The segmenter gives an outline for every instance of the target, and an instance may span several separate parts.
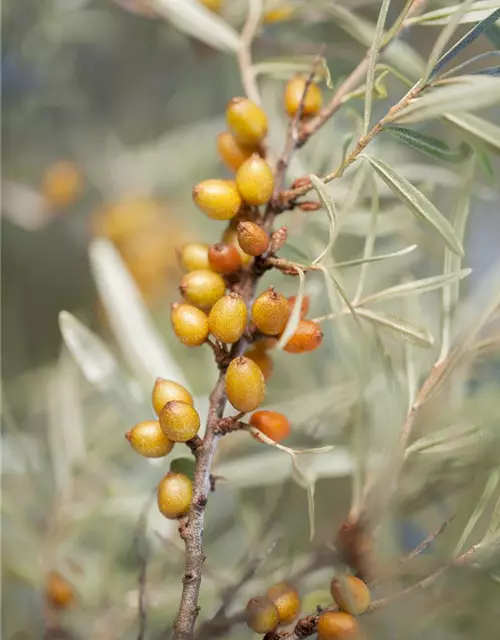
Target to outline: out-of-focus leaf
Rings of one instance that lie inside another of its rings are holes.
[[[254,64],[253,69],[255,75],[267,75],[282,79],[288,79],[291,75],[299,73],[308,74],[314,67],[316,80],[324,80],[328,87],[332,88],[332,84],[331,75],[325,59],[321,56],[319,59],[315,56],[289,56],[280,58],[264,60]]]
[[[500,65],[496,66],[493,66],[484,68],[480,70],[472,72],[473,75],[483,75],[495,77],[499,77],[500,75]]]
[[[182,473],[194,481],[195,463],[192,458],[182,457],[173,459],[170,465],[170,470],[176,473]]]
[[[492,25],[486,30],[485,34],[486,36],[497,50],[500,50],[500,27],[497,25]]]
[[[309,528],[310,532],[309,541],[313,540],[315,533],[315,503],[314,499],[315,489],[315,478],[311,474],[307,475],[301,468],[296,456],[292,456],[293,472],[292,477],[297,484],[306,490],[308,506]]]
[[[490,51],[483,53],[479,54],[471,58],[452,68],[440,77],[445,78],[451,75],[456,75],[458,71],[460,71],[465,68],[471,65],[492,57],[496,57],[500,56],[500,51]],[[472,74],[483,73],[484,70],[480,70],[475,71],[471,72]]]
[[[359,306],[356,310],[357,315],[380,327],[387,328],[392,332],[394,336],[418,346],[428,348],[432,346],[434,341],[432,336],[427,329],[414,325],[407,321],[401,318],[366,309]]]
[[[329,218],[329,240],[325,248],[318,257],[313,260],[313,265],[320,264],[330,251],[333,245],[335,237],[335,225],[337,216],[334,202],[329,193],[326,186],[321,179],[314,175],[309,175],[310,179]]]
[[[397,251],[392,252],[364,258],[364,257],[357,259],[346,261],[338,262],[333,265],[335,268],[344,267],[358,266],[363,264],[380,261],[401,256],[406,255],[412,252],[418,247],[414,244]]]
[[[451,15],[455,14],[461,5],[458,4],[445,7],[418,15],[413,17],[409,20],[409,24],[418,24],[424,26],[435,26],[447,24]],[[472,5],[460,18],[460,24],[476,22],[487,18],[494,10],[498,8],[498,4],[497,0],[479,0]]]
[[[46,201],[40,193],[26,185],[11,181],[2,181],[2,213],[4,217],[20,228],[30,231],[36,231],[42,228],[51,221],[52,217],[48,210]]]
[[[500,127],[479,117],[472,114],[467,113],[447,114],[443,118],[459,128],[463,131],[469,134],[485,143],[498,153],[500,150]]]
[[[423,437],[417,440],[406,449],[405,456],[407,458],[412,455],[425,453],[436,454],[468,446],[468,444],[475,440],[482,435],[482,430],[476,425],[462,424],[452,425]]]
[[[299,288],[297,292],[295,302],[285,328],[276,345],[277,349],[282,350],[294,334],[299,324],[300,320],[301,307],[304,295],[305,281],[305,275],[303,270],[297,267],[297,271],[299,278]]]
[[[364,116],[363,136],[368,132],[370,123],[372,107],[373,92],[375,81],[376,65],[382,43],[384,33],[384,29],[391,0],[382,0],[369,55],[369,61],[367,71]]]
[[[404,127],[391,126],[384,129],[384,130],[405,144],[432,157],[448,162],[456,163],[462,161],[468,152],[468,146],[462,145],[457,149],[452,149],[445,143],[438,139]]]

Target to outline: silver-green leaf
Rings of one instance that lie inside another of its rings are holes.
[[[380,327],[386,328],[392,332],[394,336],[398,338],[424,348],[428,348],[432,346],[434,341],[432,336],[428,330],[422,327],[416,326],[404,319],[383,313],[378,311],[376,312],[358,306],[356,311],[357,315]]]

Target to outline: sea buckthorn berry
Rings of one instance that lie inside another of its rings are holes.
[[[162,430],[158,421],[144,421],[135,425],[130,431],[126,433],[126,437],[135,451],[141,455],[148,458],[157,458],[166,456],[172,450],[174,443],[168,439]]]
[[[278,609],[269,597],[257,597],[249,600],[245,609],[246,620],[248,627],[255,632],[261,634],[265,634],[276,629],[280,621]]]
[[[305,295],[302,300],[300,312],[300,319],[304,319],[308,312],[310,304],[310,300],[309,296]],[[296,300],[296,296],[289,296],[288,298],[290,314],[292,311]]]
[[[155,413],[159,415],[164,406],[169,402],[174,400],[181,401],[193,406],[193,399],[190,393],[181,385],[173,381],[161,378],[157,378],[154,385],[152,395],[152,402]]]
[[[317,626],[318,640],[353,640],[359,638],[359,626],[354,617],[349,614],[342,612],[337,612],[325,611],[319,617]]]
[[[247,266],[251,261],[253,257],[245,253],[241,248],[238,241],[237,232],[235,228],[230,227],[225,230],[222,239],[223,243],[229,244],[231,246],[235,247],[239,254],[241,258],[243,266]]]
[[[246,305],[242,297],[236,293],[232,293],[219,299],[212,308],[209,315],[209,329],[213,336],[222,342],[231,344],[237,342],[241,337],[245,331],[247,320],[247,310]]]
[[[235,175],[237,189],[243,200],[249,204],[257,206],[262,205],[268,202],[272,196],[274,184],[274,179],[273,172],[269,164],[262,158],[258,154],[254,154],[239,167]]]
[[[284,329],[289,317],[289,304],[287,298],[280,293],[276,292],[273,288],[270,288],[261,294],[255,301],[252,307],[252,318],[258,330],[267,335],[279,335]]]
[[[53,607],[59,609],[65,609],[74,603],[75,599],[75,594],[73,588],[66,579],[57,572],[51,570],[46,577],[45,590],[45,597],[48,603]]]
[[[241,165],[247,159],[257,152],[257,148],[254,146],[246,146],[241,144],[228,132],[223,132],[218,135],[217,140],[217,148],[220,156],[229,169],[236,171]]]
[[[287,343],[284,348],[285,351],[291,353],[303,353],[312,351],[319,347],[323,338],[323,334],[319,325],[315,322],[303,319],[300,322],[294,334]]]
[[[192,482],[187,476],[181,473],[169,472],[160,482],[157,489],[157,499],[160,512],[168,519],[175,519],[183,515],[187,514],[190,508],[192,499]]]
[[[80,195],[82,188],[82,177],[79,169],[74,163],[64,160],[56,162],[50,166],[44,174],[41,187],[43,196],[50,205],[56,208],[68,206],[76,201]]]
[[[241,412],[247,413],[256,409],[263,401],[265,394],[265,382],[263,374],[257,364],[248,358],[244,357],[239,357],[232,360],[227,369],[225,379],[225,388],[228,399],[234,408]]]
[[[215,302],[223,296],[225,292],[225,283],[220,274],[207,270],[196,270],[186,274],[182,279],[179,288],[182,296],[189,302],[197,306],[204,308],[211,308]]]
[[[245,353],[245,357],[253,361],[260,369],[266,382],[272,374],[274,368],[274,364],[272,359],[270,355],[263,349],[253,348]]]
[[[285,108],[290,117],[294,116],[298,110],[301,102],[307,80],[306,76],[295,76],[288,81],[284,95],[284,102]],[[314,116],[320,111],[322,104],[322,97],[321,90],[313,81],[308,88],[303,103],[302,117],[309,117]]]
[[[262,108],[247,98],[241,97],[235,97],[229,103],[226,110],[226,120],[229,128],[233,135],[240,144],[252,146],[257,145],[263,140],[267,133],[268,123],[267,117]]]
[[[240,247],[248,254],[254,256],[258,256],[264,253],[269,248],[270,240],[269,236],[264,229],[254,222],[246,221],[239,223],[237,228],[238,240]]]
[[[249,420],[249,424],[256,428],[266,436],[275,442],[280,442],[290,435],[290,424],[287,418],[282,414],[277,412],[265,410],[261,410],[253,414]],[[258,435],[253,436],[257,439],[259,439]]]
[[[218,179],[208,179],[199,183],[194,187],[192,192],[193,200],[202,211],[210,218],[217,220],[228,220],[234,217],[238,212],[242,204],[241,198],[234,181]]]
[[[365,582],[354,576],[349,575],[344,577],[343,581],[333,579],[330,588],[333,599],[342,610],[353,615],[362,615],[369,607],[371,598],[369,589]]]
[[[178,401],[171,401],[166,404],[162,410],[159,417],[159,421],[161,428],[167,437],[174,442],[185,442],[192,439],[197,433],[200,427],[200,418],[198,412],[190,405],[184,402]]]
[[[263,351],[271,350],[275,348],[277,344],[278,340],[276,337],[267,336],[265,337],[259,337],[254,343],[255,349]]]
[[[236,272],[242,267],[243,261],[239,251],[236,247],[229,244],[218,243],[209,248],[208,256],[210,267],[217,272],[226,275]]]
[[[201,2],[206,8],[215,13],[219,13],[221,9],[222,5],[222,0],[200,0]]]
[[[180,263],[183,269],[187,271],[191,271],[203,269],[205,270],[210,269],[209,256],[209,245],[205,243],[185,243],[178,253]]]
[[[203,311],[191,305],[186,304],[174,303],[171,309],[171,320],[175,334],[184,345],[190,347],[197,347],[204,343],[209,333],[208,317]]]
[[[281,625],[290,624],[297,616],[300,610],[301,602],[296,588],[292,585],[283,582],[275,585],[268,590],[266,595],[274,602],[278,610]]]
[[[283,5],[270,10],[264,13],[262,20],[262,24],[269,24],[273,23],[286,21],[292,18],[297,8],[292,5],[288,5],[284,4]]]

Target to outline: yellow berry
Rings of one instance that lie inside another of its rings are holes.
[[[280,624],[284,625],[289,624],[296,618],[300,610],[301,602],[296,588],[289,584],[283,582],[275,585],[267,591],[267,597],[272,600],[277,607],[280,619]]]
[[[159,415],[159,421],[161,428],[166,436],[173,442],[185,442],[192,439],[197,434],[200,427],[200,418],[198,412],[190,405],[184,402],[178,401],[171,401],[166,404]]]
[[[217,142],[218,151],[221,158],[230,170],[236,171],[241,165],[247,159],[257,152],[257,148],[254,146],[246,146],[239,143],[237,141],[229,132],[223,132],[218,135]]]
[[[174,400],[181,401],[193,406],[193,399],[190,393],[181,385],[173,381],[161,378],[157,378],[152,393],[152,402],[155,413],[159,415],[164,406],[169,402]]]
[[[229,227],[224,232],[222,238],[223,243],[225,243],[236,248],[242,260],[243,266],[247,266],[252,260],[252,256],[244,252],[239,245],[237,236],[237,232],[235,228]]]
[[[193,189],[192,193],[194,201],[201,210],[210,218],[217,220],[228,220],[234,217],[238,212],[242,204],[241,198],[234,181],[218,179],[209,179],[198,183]]]
[[[179,289],[183,297],[189,302],[199,307],[210,309],[214,303],[224,295],[226,285],[221,275],[210,270],[196,270],[186,274],[182,279]]]
[[[247,98],[241,97],[235,97],[229,103],[226,110],[226,120],[229,128],[233,135],[240,144],[252,146],[257,145],[263,140],[267,133],[268,124],[267,117],[262,108]]]
[[[228,244],[218,243],[209,248],[208,256],[210,267],[217,272],[226,275],[236,272],[241,268],[243,263],[241,255],[236,247]]]
[[[63,576],[57,572],[52,571],[47,574],[45,585],[45,597],[48,603],[53,607],[59,609],[65,609],[74,603],[75,599],[75,594],[73,588]]]
[[[249,420],[249,424],[256,428],[266,436],[275,442],[280,442],[290,435],[290,424],[287,418],[282,414],[277,412],[265,410],[261,410],[254,413]],[[258,440],[258,436],[253,436]],[[274,600],[269,593],[267,594]]]
[[[238,341],[245,331],[247,320],[247,310],[246,305],[242,297],[236,293],[232,293],[219,299],[212,308],[209,315],[209,329],[213,336],[222,342],[227,343],[234,343]]]
[[[209,250],[209,245],[205,243],[185,243],[178,253],[180,263],[183,269],[189,272],[190,271],[198,270],[202,269],[206,270],[211,269],[208,256]]]
[[[246,616],[246,622],[250,629],[259,634],[265,634],[277,628],[280,621],[278,609],[274,603],[267,597],[257,597],[249,600],[247,604],[245,612]]]
[[[258,256],[264,253],[269,248],[270,240],[269,236],[263,228],[254,222],[248,221],[239,223],[237,228],[238,240],[241,248],[248,254],[254,256]]]
[[[166,456],[172,450],[174,443],[168,439],[162,430],[158,421],[154,420],[144,421],[135,425],[131,430],[126,433],[126,437],[135,451],[141,455],[148,458],[157,458]]]
[[[365,582],[354,576],[348,574],[342,581],[335,579],[332,580],[330,590],[334,600],[341,609],[353,615],[362,615],[369,607],[371,598],[369,589]]]
[[[239,193],[243,199],[249,204],[257,206],[262,205],[268,202],[272,196],[274,184],[274,179],[273,172],[269,164],[262,158],[258,154],[254,154],[240,166],[236,173],[236,185]]]
[[[323,334],[320,327],[316,322],[309,320],[301,320],[294,334],[287,343],[284,348],[284,350],[290,353],[303,353],[313,351],[320,346],[323,338]]]
[[[168,519],[175,519],[183,515],[187,514],[190,508],[192,499],[192,482],[187,476],[181,473],[169,472],[159,483],[157,491],[157,499],[160,512]]]
[[[47,202],[53,207],[58,208],[67,206],[75,202],[80,195],[82,188],[82,177],[79,168],[75,164],[70,161],[61,160],[51,165],[44,174],[42,182],[42,193]]]
[[[246,357],[255,362],[260,369],[264,377],[265,381],[267,381],[271,375],[275,366],[271,357],[265,350],[257,348],[253,348],[245,353],[245,357]]]
[[[299,108],[307,80],[305,76],[295,76],[288,81],[284,95],[284,99],[285,109],[291,118],[295,115]],[[303,105],[302,117],[310,117],[314,116],[320,111],[322,104],[322,94],[317,84],[313,82],[308,88],[305,97]]]
[[[288,5],[283,5],[270,10],[263,14],[262,23],[265,24],[269,24],[273,23],[286,21],[292,18],[296,10],[296,7]]]
[[[304,319],[308,312],[310,304],[310,300],[309,296],[305,295],[302,300],[300,311],[300,319]],[[288,298],[290,314],[292,311],[296,300],[296,296],[289,296]]]
[[[252,307],[252,318],[258,330],[267,335],[279,335],[284,329],[289,317],[289,304],[287,298],[280,293],[276,292],[273,288],[270,288],[261,294],[255,301]]]
[[[231,361],[227,369],[225,379],[225,388],[228,399],[235,409],[241,412],[249,412],[255,410],[263,401],[265,394],[265,382],[263,374],[257,364],[248,358],[244,357],[238,357]]]
[[[208,317],[203,311],[191,305],[186,304],[174,303],[171,310],[171,320],[175,334],[178,338],[185,346],[192,347],[199,346],[205,342],[209,332]]]
[[[342,612],[335,612],[325,611],[320,615],[317,626],[318,640],[352,640],[358,637],[359,627],[357,622],[354,617],[349,614]]]
[[[222,0],[200,0],[201,4],[205,6],[206,8],[215,13],[219,13],[221,9],[222,4]]]

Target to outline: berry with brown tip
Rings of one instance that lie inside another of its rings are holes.
[[[193,489],[191,480],[184,474],[170,471],[160,482],[157,489],[157,501],[160,512],[168,519],[175,519],[188,513],[191,505]]]
[[[193,406],[193,399],[191,395],[185,387],[173,381],[158,377],[155,382],[152,393],[152,404],[156,415],[159,415],[164,406],[169,402],[175,400],[184,402]]]
[[[231,344],[237,342],[241,337],[245,331],[247,320],[247,307],[242,297],[235,293],[231,293],[223,297],[216,302],[209,314],[209,325],[210,331],[215,338],[222,342]]]
[[[255,632],[261,634],[265,634],[276,629],[280,621],[279,613],[278,609],[271,599],[266,597],[260,597],[252,598],[248,601],[245,612],[246,622],[249,628]]]
[[[320,346],[323,338],[323,334],[320,325],[313,321],[303,319],[300,322],[294,334],[287,343],[284,348],[286,352],[299,354],[313,351]]]
[[[371,600],[370,591],[366,583],[354,576],[348,574],[342,581],[335,579],[332,580],[330,588],[333,599],[342,610],[353,615],[361,615],[368,609]]]
[[[257,152],[257,148],[254,146],[248,146],[240,144],[229,132],[223,132],[218,135],[217,140],[217,148],[221,158],[230,170],[236,171],[241,165],[247,159]]]
[[[196,270],[185,274],[181,281],[179,288],[181,295],[189,302],[201,308],[209,309],[224,295],[226,286],[224,280],[221,275],[210,270]]]
[[[236,247],[229,244],[217,243],[210,247],[208,254],[209,263],[211,268],[215,271],[224,275],[228,275],[237,271],[243,266],[243,261],[239,251]]]
[[[240,144],[252,146],[258,145],[264,138],[267,135],[268,123],[267,117],[262,108],[249,99],[242,97],[235,97],[229,103],[226,110],[226,120],[229,128],[235,138]]]
[[[300,311],[300,319],[304,319],[308,312],[310,304],[310,300],[309,296],[305,295],[302,299]],[[296,296],[289,296],[288,298],[290,314],[292,311],[296,300]]]
[[[126,433],[126,437],[135,451],[141,455],[148,458],[157,458],[166,456],[172,450],[174,443],[167,438],[160,426],[159,422],[155,420],[141,422],[135,425],[131,430]]]
[[[359,638],[359,626],[354,617],[349,614],[342,612],[337,612],[325,611],[319,617],[317,626],[318,640],[353,640]]]
[[[231,226],[225,230],[222,237],[222,242],[234,247],[238,252],[241,258],[243,266],[247,266],[251,261],[253,257],[245,253],[241,248],[238,241],[237,233],[236,229]]]
[[[178,252],[179,261],[183,269],[188,272],[201,269],[205,270],[210,269],[209,256],[209,245],[205,243],[193,243],[185,243]]]
[[[263,228],[254,222],[248,221],[238,223],[237,231],[239,244],[245,253],[254,256],[259,256],[266,252],[270,244],[270,240],[269,236]]]
[[[248,358],[244,357],[237,357],[231,361],[227,369],[225,377],[225,388],[228,400],[234,408],[241,412],[247,413],[254,410],[261,404],[264,399],[265,393],[265,382],[263,374],[257,364]]]
[[[191,347],[195,347],[199,346],[205,342],[209,334],[208,318],[206,314],[196,307],[187,304],[173,303],[171,309],[171,320],[174,332],[180,341],[186,346]]]
[[[268,590],[266,595],[274,602],[278,610],[281,625],[286,625],[291,623],[297,616],[300,610],[301,604],[297,589],[292,585],[282,582],[275,585]]]
[[[185,442],[192,439],[197,434],[200,427],[200,418],[198,412],[190,405],[184,402],[178,401],[171,401],[166,404],[159,415],[159,421],[161,428],[166,436],[173,442]]]
[[[284,102],[285,108],[289,116],[293,117],[299,109],[304,92],[307,80],[306,76],[295,76],[288,81],[284,94]],[[302,117],[311,117],[317,115],[321,108],[322,104],[322,94],[317,84],[313,82],[308,87],[303,103]]]
[[[239,167],[235,175],[237,189],[244,201],[251,205],[258,206],[265,204],[269,201],[273,193],[274,181],[274,177],[273,172],[269,164],[262,158],[258,154],[254,154]]]
[[[59,609],[66,609],[74,603],[75,599],[75,594],[73,588],[67,580],[60,574],[54,571],[50,571],[46,576],[45,589],[45,597],[48,603],[53,607]]]
[[[266,436],[275,442],[280,442],[290,435],[290,424],[287,418],[282,414],[277,412],[265,410],[260,410],[253,414],[249,420],[249,424],[256,428]],[[255,439],[259,439],[258,435],[254,435]]]
[[[266,291],[259,295],[252,307],[252,318],[258,330],[267,335],[278,335],[283,331],[287,323],[289,316],[289,304],[287,298],[280,293],[276,292],[272,287]]]
[[[210,218],[217,220],[228,220],[234,217],[238,212],[242,204],[241,198],[234,181],[218,179],[208,179],[199,183],[194,187],[192,192],[193,200],[202,211]]]
[[[274,369],[274,364],[272,359],[270,355],[263,349],[258,348],[254,347],[247,351],[244,355],[255,363],[260,369],[266,382],[269,379]]]

